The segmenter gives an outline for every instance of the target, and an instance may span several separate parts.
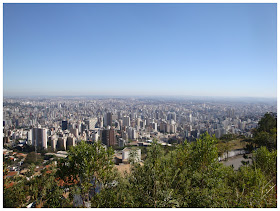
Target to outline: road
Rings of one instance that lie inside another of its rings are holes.
[[[250,159],[245,159],[244,160],[243,155],[238,155],[230,158],[226,161],[222,161],[223,164],[227,166],[231,166],[232,165],[234,166],[234,170],[238,170],[240,166],[242,166],[241,160],[242,161],[249,161],[250,164],[252,164],[252,160]],[[246,155],[250,157],[252,156],[250,155]]]

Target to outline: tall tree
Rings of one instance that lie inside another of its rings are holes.
[[[266,113],[263,118],[259,121],[257,128],[255,129],[253,133],[254,135],[254,140],[256,145],[260,147],[261,146],[266,146],[270,151],[277,148],[277,119],[270,113]]]
[[[75,147],[71,147],[69,151],[66,159],[59,162],[59,176],[63,179],[69,183],[76,184],[80,191],[80,194],[84,203],[90,201],[90,192],[92,192],[92,195],[95,195],[98,188],[105,186],[111,181],[113,164],[113,156],[112,158],[114,152],[112,148],[107,148],[99,142],[95,142],[92,144],[88,144],[84,141],[83,141]]]

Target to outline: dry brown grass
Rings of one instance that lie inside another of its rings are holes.
[[[125,172],[130,173],[130,169],[131,165],[129,164],[124,164],[120,165],[115,165],[115,168],[119,171],[122,176],[126,175],[125,174]]]
[[[225,151],[226,148],[229,151],[240,149],[244,149],[246,146],[246,142],[243,141],[243,139],[235,139],[237,140],[232,140],[227,142],[221,141],[218,142],[217,147],[219,152],[221,152]]]

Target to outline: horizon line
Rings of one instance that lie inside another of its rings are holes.
[[[7,95],[3,94],[3,98],[11,98],[16,97],[14,98],[27,97],[106,97],[110,98],[123,97],[145,97],[149,98],[152,97],[156,97],[160,98],[165,97],[190,98],[234,98],[240,98],[267,99],[272,99],[277,100],[277,97],[273,97],[253,96],[213,96],[193,95],[128,95],[122,94],[118,95],[98,94],[91,94],[71,95],[49,95],[45,94],[21,95]]]

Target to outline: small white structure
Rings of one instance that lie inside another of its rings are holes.
[[[127,148],[127,147],[123,149],[122,152],[122,158],[123,162],[125,160],[129,160],[130,156],[132,156],[136,159],[134,161],[138,162],[141,161],[141,149],[136,149],[138,148],[132,149],[134,148]]]

